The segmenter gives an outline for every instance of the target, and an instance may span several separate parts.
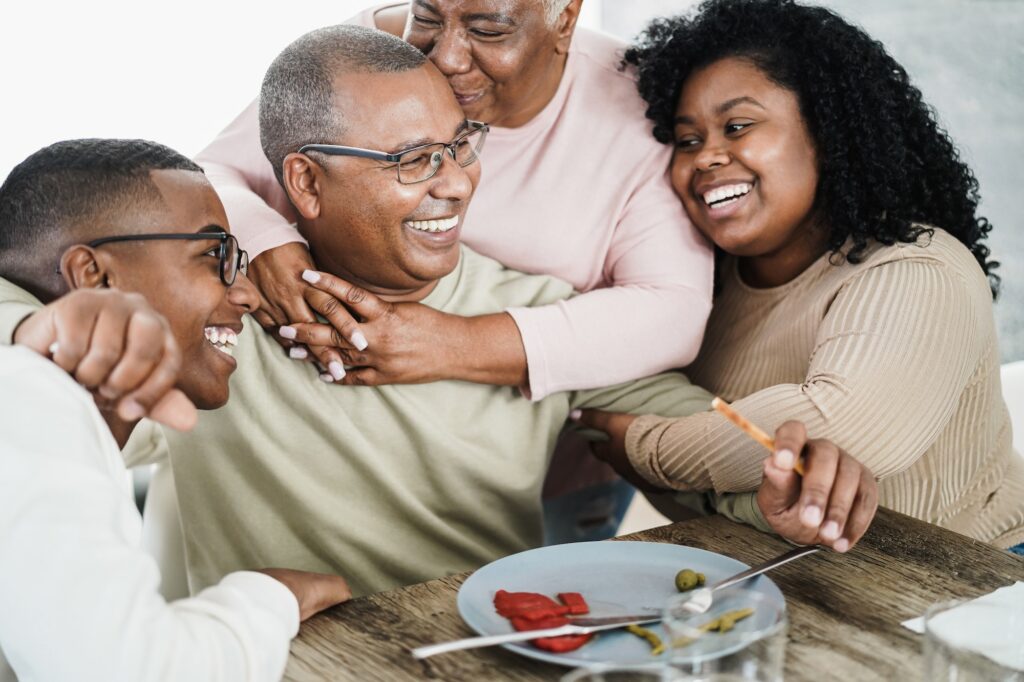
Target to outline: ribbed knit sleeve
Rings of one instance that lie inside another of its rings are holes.
[[[860,272],[837,292],[823,319],[807,316],[790,323],[817,327],[805,330],[816,338],[805,378],[799,383],[771,385],[733,402],[738,411],[770,432],[789,419],[803,420],[811,436],[831,439],[866,464],[879,479],[906,470],[927,451],[948,423],[972,374],[978,325],[971,291],[956,271],[939,261],[906,259],[887,262]],[[642,475],[653,483],[678,489],[751,490],[760,483],[764,449],[714,412],[675,419],[648,417],[637,420],[629,431],[627,445],[632,463]],[[763,358],[766,371],[774,359],[769,352]]]

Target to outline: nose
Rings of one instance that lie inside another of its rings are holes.
[[[238,271],[235,281],[227,290],[227,298],[229,303],[243,309],[243,314],[247,313],[251,313],[257,310],[260,304],[260,296],[255,286],[248,277]]]
[[[434,182],[430,190],[431,195],[438,199],[453,201],[468,201],[473,193],[474,185],[469,172],[475,164],[480,164],[478,159],[465,167],[460,166],[450,153],[443,153],[442,158],[442,164],[434,178]]]
[[[468,72],[472,66],[472,57],[471,48],[466,37],[460,34],[454,29],[444,28],[428,52],[428,57],[435,65],[441,73],[447,77]]]
[[[731,161],[731,157],[723,141],[707,140],[694,159],[694,165],[698,171],[709,171],[722,166],[726,165]]]

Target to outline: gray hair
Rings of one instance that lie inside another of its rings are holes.
[[[399,38],[378,30],[353,25],[339,25],[319,29],[305,34],[285,48],[269,67],[262,84],[259,109],[260,139],[264,153],[272,165],[279,182],[283,181],[283,163],[286,156],[306,144],[333,142],[345,133],[344,112],[336,110],[333,99],[335,78],[342,72],[362,73],[401,72],[422,66],[426,61],[425,55]]]
[[[546,19],[548,23],[553,25],[560,15],[568,5],[571,0],[543,0]]]

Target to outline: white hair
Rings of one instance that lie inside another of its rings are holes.
[[[543,0],[547,22],[550,24],[554,24],[571,0]]]

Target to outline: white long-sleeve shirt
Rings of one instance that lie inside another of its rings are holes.
[[[131,500],[129,478],[115,442],[89,395],[55,365],[22,347],[0,347],[0,648],[20,681],[113,681],[186,680],[279,680],[284,670],[291,638],[298,632],[298,605],[292,593],[276,580],[254,571],[233,573],[195,597],[168,603],[158,594],[159,572],[155,561],[139,547],[141,519]],[[0,656],[0,680],[9,680],[10,674]]]

